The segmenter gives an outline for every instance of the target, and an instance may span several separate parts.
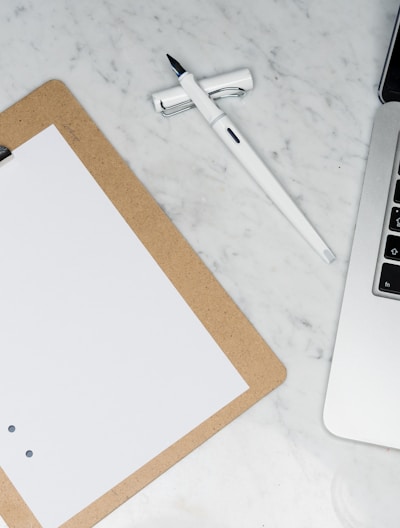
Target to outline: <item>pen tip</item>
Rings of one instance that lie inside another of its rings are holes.
[[[187,72],[186,71],[178,61],[168,54],[166,54],[169,61],[172,67],[172,68],[178,77],[180,77],[183,73]]]

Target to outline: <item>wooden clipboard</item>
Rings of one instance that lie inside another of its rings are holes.
[[[248,391],[199,426],[63,525],[66,528],[80,528],[91,527],[210,437],[283,382],[286,374],[285,368],[202,262],[158,205],[103,135],[63,83],[59,81],[49,81],[0,115],[0,143],[13,150],[50,125],[54,124],[155,259],[250,387]],[[8,525],[13,528],[39,527],[40,526],[3,471],[0,468],[0,514]]]

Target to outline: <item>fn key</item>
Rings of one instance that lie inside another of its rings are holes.
[[[396,294],[400,294],[400,267],[392,264],[384,263],[382,267],[381,275],[379,285],[379,290]]]

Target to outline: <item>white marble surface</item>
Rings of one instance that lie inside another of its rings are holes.
[[[282,528],[399,527],[400,452],[333,438],[321,423],[323,402],[373,118],[379,104],[376,91],[398,4],[393,0],[338,0],[334,2],[326,0],[196,0],[112,0],[24,0],[9,2],[2,1],[0,24],[0,111],[6,108],[44,82],[55,77],[64,81],[287,367],[287,382],[97,525],[101,528]],[[335,251],[338,260],[328,266],[310,249],[258,189],[224,147],[211,134],[195,110],[167,120],[153,111],[150,93],[177,83],[165,57],[167,51],[200,77],[248,66],[255,78],[255,90],[242,100],[226,100],[221,103]]]

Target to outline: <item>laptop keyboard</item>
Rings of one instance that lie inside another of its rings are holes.
[[[400,167],[397,161],[398,170],[394,170],[392,178],[383,229],[380,250],[375,277],[374,289],[374,294],[391,298],[400,299]]]

